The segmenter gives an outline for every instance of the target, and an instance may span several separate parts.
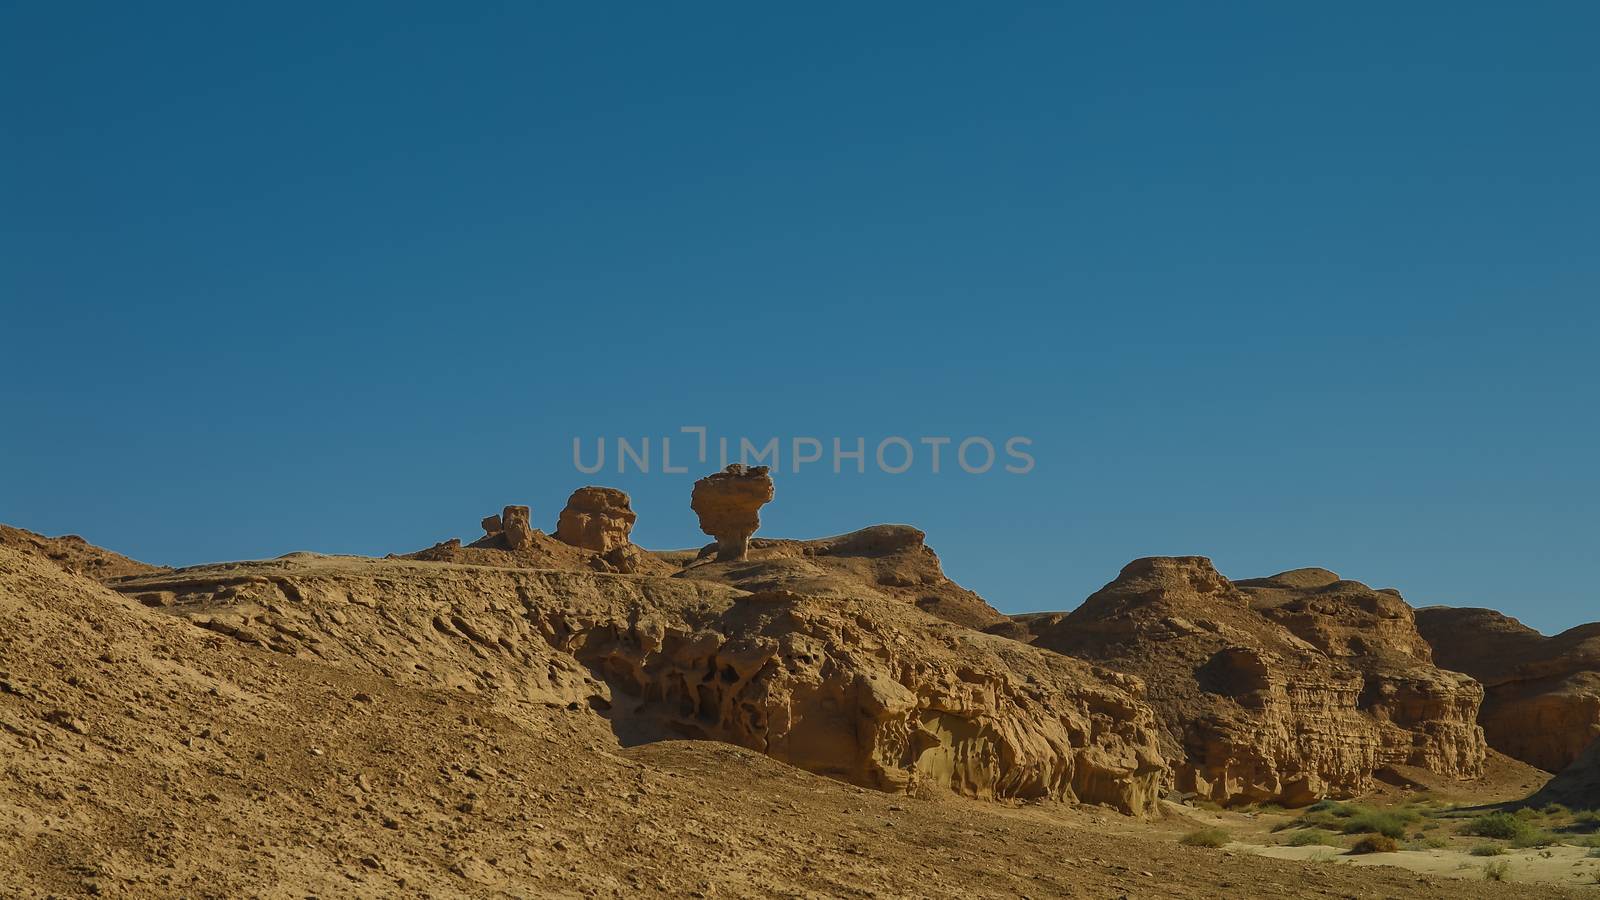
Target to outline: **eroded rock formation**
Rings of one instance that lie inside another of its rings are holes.
[[[193,569],[122,586],[138,599],[233,639],[400,680],[482,694],[510,715],[544,705],[589,707],[602,712],[629,743],[667,737],[709,738],[742,745],[803,768],[873,788],[900,792],[924,785],[984,798],[1049,798],[1104,803],[1130,813],[1152,813],[1167,772],[1156,742],[1155,720],[1137,678],[944,622],[888,597],[814,598],[785,591],[745,592],[713,583],[679,578],[624,579],[581,573],[308,557]]]
[[[1025,615],[995,629],[1059,652],[1094,660],[1141,677],[1164,730],[1164,747],[1175,770],[1178,789],[1225,803],[1272,801],[1297,806],[1325,796],[1350,796],[1370,788],[1373,772],[1386,765],[1407,764],[1461,777],[1476,775],[1483,763],[1483,742],[1472,722],[1479,694],[1471,680],[1403,654],[1374,656],[1354,640],[1358,625],[1321,623],[1305,604],[1283,613],[1321,644],[1307,640],[1251,606],[1251,598],[1201,557],[1159,557],[1136,560],[1074,612]],[[1290,577],[1274,587],[1291,592],[1300,590],[1300,579]]]
[[[630,533],[637,516],[631,508],[630,499],[625,492],[612,488],[589,486],[574,491],[559,516],[555,537],[567,544],[605,554],[631,544]]]
[[[1235,582],[1251,599],[1252,608],[1282,625],[1335,660],[1361,671],[1364,683],[1358,707],[1374,720],[1380,742],[1380,763],[1416,766],[1445,775],[1472,776],[1482,770],[1487,745],[1476,718],[1485,695],[1482,686],[1469,676],[1435,665],[1430,647],[1418,631],[1415,612],[1394,589],[1373,589],[1324,569],[1299,569],[1265,578]]]
[[[717,560],[723,562],[741,560],[747,555],[749,538],[760,528],[759,508],[774,498],[774,485],[766,466],[747,467],[739,464],[731,464],[722,471],[697,480],[692,489],[691,508],[698,514],[701,531],[717,539]]]
[[[1465,672],[1484,684],[1486,695],[1479,720],[1492,747],[1512,757],[1551,772],[1558,772],[1574,762],[1600,735],[1600,622],[1581,625],[1549,638],[1513,618],[1489,609],[1430,607],[1417,610],[1417,624],[1440,664]]]
[[[715,581],[754,591],[780,589],[821,597],[881,596],[907,603],[945,620],[980,630],[1008,620],[977,594],[953,582],[943,572],[938,555],[927,545],[925,533],[909,525],[876,525],[848,534],[814,540],[754,539],[749,542],[747,557],[735,566],[709,562],[710,548],[701,551],[697,559],[682,559],[684,577]]]
[[[531,524],[529,506],[506,506],[501,515],[501,537],[507,549],[514,550],[527,550],[533,548],[533,531]]]

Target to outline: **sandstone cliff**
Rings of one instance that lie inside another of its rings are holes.
[[[1430,607],[1417,610],[1418,626],[1441,664],[1467,673],[1482,682],[1487,692],[1479,719],[1492,748],[1547,771],[1558,772],[1575,761],[1600,734],[1600,623],[1581,625],[1550,638],[1497,611],[1483,609]]]
[[[1164,747],[1176,772],[1178,789],[1225,803],[1272,801],[1297,806],[1325,796],[1348,797],[1370,788],[1373,773],[1386,765],[1405,764],[1463,777],[1477,774],[1483,764],[1483,740],[1472,723],[1478,695],[1470,679],[1441,671],[1407,653],[1374,652],[1376,646],[1407,647],[1404,628],[1395,627],[1363,644],[1355,636],[1364,627],[1342,609],[1349,600],[1322,599],[1334,613],[1314,613],[1315,605],[1275,595],[1282,617],[1317,642],[1307,639],[1251,605],[1251,598],[1201,557],[1139,559],[1072,613],[1027,614],[994,629],[1056,651],[1096,661],[1141,676],[1165,732]],[[1296,594],[1311,584],[1340,583],[1302,572],[1263,581],[1264,590]],[[1372,602],[1357,585],[1347,590],[1364,598],[1354,606]],[[1338,624],[1321,621],[1328,616],[1346,619]]]
[[[1381,743],[1381,764],[1414,766],[1440,774],[1471,777],[1482,771],[1487,744],[1476,719],[1484,696],[1483,687],[1469,676],[1435,665],[1430,648],[1418,631],[1414,611],[1397,590],[1372,588],[1323,569],[1300,569],[1269,577],[1235,582],[1251,599],[1252,608],[1282,625],[1335,660],[1358,669],[1365,679],[1358,707],[1373,720]]]
[[[778,589],[751,593],[693,578],[657,578],[299,556],[267,562],[205,567],[119,583],[119,589],[151,606],[247,644],[421,686],[443,687],[479,695],[514,718],[550,706],[594,709],[629,743],[671,737],[709,738],[748,747],[805,769],[882,790],[905,791],[923,784],[981,798],[1049,798],[1105,803],[1129,813],[1150,814],[1167,773],[1156,745],[1155,722],[1137,679],[941,621],[899,600],[876,596],[816,598]]]

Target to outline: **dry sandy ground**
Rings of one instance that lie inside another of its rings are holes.
[[[1474,882],[1385,868],[1322,864],[1176,846],[1169,827],[1153,827],[1110,812],[881,794],[815,776],[728,745],[673,741],[623,749],[603,720],[586,710],[549,709],[509,719],[469,693],[426,689],[247,646],[139,604],[40,559],[0,550],[0,896],[259,897],[632,897],[642,895],[724,897],[1510,897],[1575,896],[1555,888]]]

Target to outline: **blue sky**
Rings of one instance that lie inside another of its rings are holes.
[[[833,474],[827,463],[781,474],[762,534],[816,537],[887,520],[922,526],[952,575],[1007,611],[1071,608],[1138,555],[1206,554],[1234,578],[1317,564],[1428,603],[1496,606],[1548,631],[1596,618],[1600,170],[1594,4],[1130,4],[1017,6],[809,4],[779,12],[750,5],[434,4],[110,5],[0,4],[0,349],[0,521],[89,539],[150,561],[183,564],[302,550],[380,554],[476,534],[476,520],[507,502],[527,502],[547,529],[574,486],[603,482],[632,492],[645,546],[699,546],[686,475],[575,472],[572,438],[667,436],[694,424],[731,437],[862,436],[1030,437],[1033,472]]]

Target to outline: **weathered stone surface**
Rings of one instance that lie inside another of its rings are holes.
[[[751,539],[746,558],[735,564],[711,562],[713,547],[703,548],[695,559],[683,558],[682,577],[715,581],[750,590],[784,589],[812,596],[849,598],[865,596],[891,598],[916,607],[945,620],[981,629],[1009,620],[981,597],[947,578],[923,531],[910,526],[885,524],[833,537],[810,540]]]
[[[717,538],[717,560],[724,562],[743,559],[747,555],[749,538],[760,528],[759,508],[774,498],[774,485],[766,466],[748,467],[733,463],[722,471],[697,480],[692,488],[691,507],[698,515],[701,531]]]
[[[1360,670],[1365,681],[1358,707],[1375,721],[1380,742],[1380,764],[1417,766],[1439,774],[1470,778],[1482,771],[1487,746],[1476,718],[1484,696],[1483,687],[1469,676],[1434,665],[1431,650],[1418,631],[1414,611],[1394,589],[1373,589],[1359,582],[1344,579],[1325,569],[1299,569],[1265,578],[1235,582],[1250,598],[1253,609],[1284,626],[1331,658]]]
[[[67,571],[102,580],[126,576],[166,571],[168,567],[150,565],[88,543],[83,537],[73,534],[50,537],[27,530],[0,524],[0,546],[42,558]]]
[[[628,495],[623,491],[605,487],[587,486],[573,492],[559,516],[555,536],[559,540],[577,547],[596,551],[603,554],[630,544],[630,532],[637,517],[632,509]]]
[[[1324,796],[1348,797],[1371,788],[1373,772],[1386,765],[1408,764],[1459,777],[1475,775],[1483,765],[1483,740],[1472,723],[1479,695],[1472,681],[1401,653],[1374,653],[1354,639],[1357,625],[1324,623],[1298,603],[1284,615],[1323,644],[1310,642],[1251,606],[1251,598],[1200,557],[1158,557],[1133,561],[1114,580],[1072,613],[1028,614],[994,630],[1140,676],[1164,730],[1164,748],[1175,771],[1178,789],[1225,803],[1272,801],[1297,806]],[[1303,589],[1292,577],[1274,587],[1294,594]],[[1408,644],[1397,628],[1385,641]]]
[[[533,530],[530,523],[530,511],[528,506],[506,506],[501,515],[502,536],[508,550],[526,550],[533,548]]]
[[[1574,762],[1600,735],[1600,623],[1583,624],[1550,638],[1510,617],[1489,609],[1429,607],[1417,611],[1418,626],[1440,664],[1465,672],[1484,684],[1487,693],[1479,719],[1490,745],[1505,754],[1551,772],[1558,772]]]
[[[1049,798],[1104,803],[1133,814],[1153,814],[1167,771],[1156,744],[1155,721],[1137,678],[938,620],[900,601],[868,597],[845,602],[778,591],[753,593],[695,580],[312,557],[202,568],[124,587],[132,593],[169,592],[176,599],[166,610],[223,635],[286,653],[412,682],[483,694],[513,718],[531,707],[579,705],[601,710],[626,742],[689,737],[732,742],[821,774],[889,792],[932,786],[979,798]]]
[[[503,532],[503,527],[500,515],[496,514],[485,517],[481,521],[481,526],[485,533],[485,537],[494,537],[499,535]]]

